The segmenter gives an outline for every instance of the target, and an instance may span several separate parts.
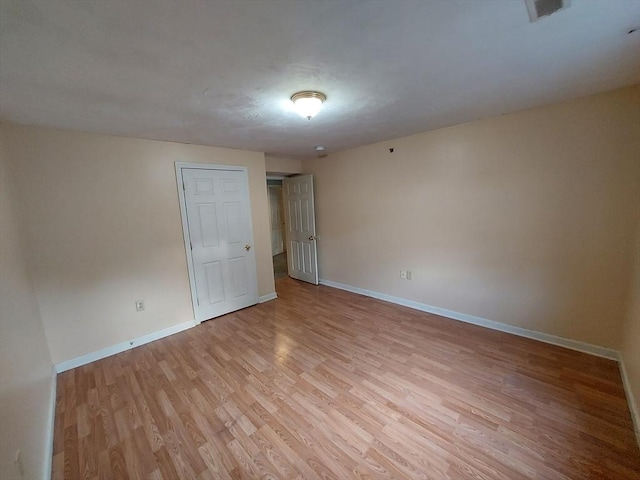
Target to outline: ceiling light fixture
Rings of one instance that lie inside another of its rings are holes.
[[[319,112],[326,98],[326,96],[322,93],[314,91],[302,91],[295,94],[291,98],[292,103],[293,101],[295,111],[302,116],[309,120]]]

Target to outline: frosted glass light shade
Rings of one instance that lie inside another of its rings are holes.
[[[303,92],[298,92],[291,97],[292,103],[293,101],[295,111],[302,116],[310,120],[313,117],[319,112],[323,104],[326,99],[325,95],[319,92],[309,91],[305,91]]]

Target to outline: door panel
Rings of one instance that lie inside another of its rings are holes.
[[[244,257],[237,257],[235,258],[229,259],[229,265],[230,269],[232,290],[231,293],[234,298],[240,298],[248,294],[246,273],[247,267]]]
[[[312,247],[310,243],[302,243],[302,258],[303,264],[301,270],[302,271],[307,274],[313,274],[313,266],[312,264],[313,260],[313,256]]]
[[[231,244],[239,244],[243,242],[243,231],[241,207],[239,203],[235,202],[224,204],[225,217],[228,235],[228,242]]]
[[[290,245],[289,253],[290,259],[289,263],[295,271],[301,271],[301,257],[302,259],[301,252],[301,245],[298,241],[293,240]]]
[[[258,303],[257,288],[257,276],[250,220],[250,207],[246,172],[234,170],[183,168],[182,173],[186,213],[196,300],[195,309],[197,320],[205,320]]]
[[[313,188],[313,175],[302,175],[285,179],[283,183],[284,193],[284,200],[287,220],[286,227],[286,234],[288,257],[288,276],[318,285],[317,258],[317,252]]]
[[[207,297],[204,300],[210,305],[216,304],[224,301],[224,286],[222,270],[222,261],[215,261],[204,264],[203,265],[205,272]]]
[[[219,242],[218,223],[215,208],[215,204],[211,203],[206,204],[198,204],[198,220],[200,228],[202,243],[203,247],[219,247]]]

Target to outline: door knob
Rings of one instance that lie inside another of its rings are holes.
[[[244,247],[246,251],[248,251],[252,248],[251,247],[250,245],[245,245],[245,247]]]
[[[311,241],[315,240],[318,238],[314,235],[311,235],[307,238]]]

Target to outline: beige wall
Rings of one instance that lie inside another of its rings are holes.
[[[349,150],[326,158],[303,161],[303,170],[315,174],[320,278],[322,278],[508,324],[616,349],[620,347],[627,288],[631,277],[630,261],[636,224],[640,186],[640,86],[568,102],[497,117]],[[401,268],[413,271],[413,281],[400,279]]]
[[[12,182],[6,167],[7,161],[4,150],[3,133],[0,129],[0,478],[10,480],[21,478],[32,479],[44,479],[48,470],[50,441],[51,412],[53,389],[52,364],[36,298],[25,261],[26,254],[18,225],[16,202]],[[20,477],[19,472],[14,462],[17,449],[21,451],[24,477]]]
[[[176,183],[174,162],[198,162],[248,166],[259,296],[274,292],[264,155],[254,152],[7,125],[5,129],[6,146],[15,172],[15,187],[20,194],[21,212],[25,219],[30,266],[53,361],[57,363],[185,322],[193,318]],[[133,302],[137,299],[145,299],[145,310],[137,313]]]
[[[632,284],[629,290],[629,295],[626,319],[624,326],[621,354],[624,361],[632,397],[631,404],[635,410],[633,412],[637,439],[640,446],[640,398],[640,228],[636,236],[634,267],[634,274]],[[640,206],[640,197],[637,202]]]
[[[266,171],[273,174],[289,175],[303,172],[302,171],[302,164],[301,160],[265,155]]]

